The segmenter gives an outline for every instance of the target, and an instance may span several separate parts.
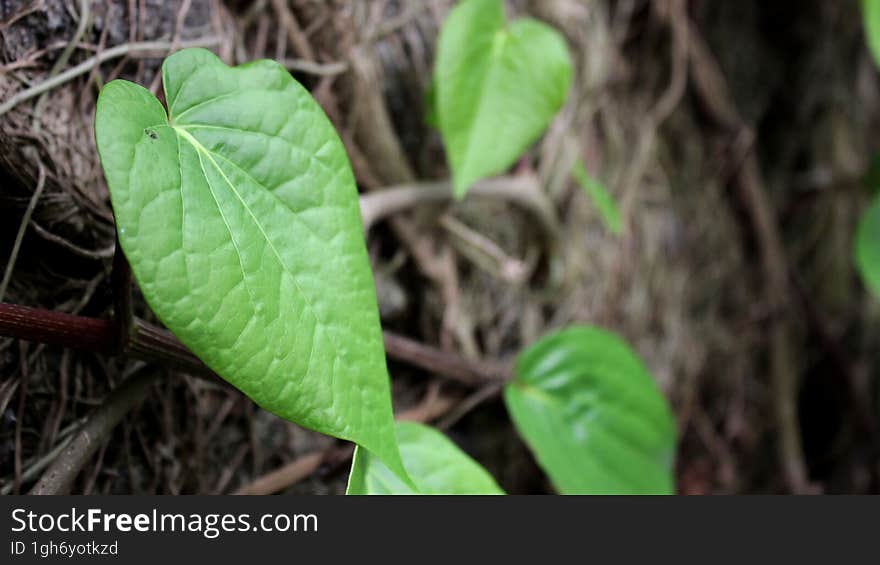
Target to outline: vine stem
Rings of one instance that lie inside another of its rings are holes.
[[[394,186],[358,196],[364,230],[367,231],[380,220],[416,206],[449,202],[455,200],[450,180],[408,183]],[[521,174],[513,176],[497,177],[478,181],[467,193],[467,198],[486,197],[509,201],[532,213],[550,242],[555,243],[559,237],[559,222],[552,205],[533,176]]]
[[[88,351],[113,353],[119,351],[119,330],[113,321],[64,313],[0,302],[0,336]],[[471,386],[507,380],[511,372],[504,363],[469,360],[388,331],[383,331],[386,353],[389,358],[412,365],[447,379]],[[153,362],[194,374],[211,376],[216,375],[168,331],[135,318],[126,343],[121,348],[123,353],[144,361]]]
[[[383,331],[383,335],[386,352],[389,358],[415,366],[471,387],[477,387],[490,383],[501,383],[510,379],[511,371],[510,367],[505,363],[496,361],[479,361],[467,359],[388,331]]]

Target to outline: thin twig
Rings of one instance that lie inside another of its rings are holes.
[[[0,303],[3,300],[19,253],[23,238],[37,203],[43,192],[45,185],[46,176],[45,169],[42,162],[38,162],[39,174],[36,188],[30,200],[27,208],[22,218],[10,255],[0,286]]]
[[[114,251],[113,245],[103,249],[92,250],[81,247],[73,243],[67,239],[49,231],[35,221],[31,221],[30,226],[39,236],[48,241],[59,246],[76,255],[85,258],[99,260],[111,257]]]
[[[477,266],[493,276],[500,278],[508,283],[517,284],[524,282],[528,274],[528,269],[523,261],[511,257],[496,243],[483,234],[474,230],[447,213],[438,222],[452,237],[452,242],[462,255],[467,258]]]
[[[479,361],[469,360],[429,346],[402,336],[387,331],[383,333],[385,348],[389,358],[408,363],[451,380],[470,386],[477,386],[491,382],[502,382],[510,379],[511,371],[507,365],[501,362]]]
[[[369,230],[375,223],[387,217],[420,205],[448,202],[453,200],[452,187],[450,181],[431,181],[427,182],[403,184],[372,192],[360,196],[361,214],[365,230]],[[477,182],[468,192],[466,198],[479,197],[489,197],[507,200],[516,204],[534,215],[551,242],[558,241],[559,223],[553,206],[540,189],[535,178],[529,175],[498,177]]]
[[[768,307],[773,314],[768,332],[769,366],[777,428],[779,439],[777,449],[780,465],[789,488],[793,493],[808,493],[816,491],[809,481],[797,412],[798,378],[796,360],[796,348],[789,317],[791,302],[790,269],[773,204],[766,191],[757,156],[754,151],[748,151],[732,179],[748,214],[754,236],[759,245]],[[728,91],[727,84],[716,60],[695,28],[690,31],[689,54],[695,92],[716,123],[735,139],[748,129]]]
[[[91,0],[81,0],[78,26],[73,36],[49,72],[48,78],[56,76],[67,64],[70,57],[76,48],[85,32],[91,18],[91,14],[90,10]],[[35,131],[39,131],[40,127],[39,119],[43,109],[47,93],[45,91],[37,101],[34,108],[32,124]]]
[[[171,43],[166,41],[150,41],[146,42],[126,43],[101,52],[77,65],[53,77],[31,87],[17,92],[0,105],[0,117],[19,104],[65,83],[92,70],[95,66],[121,56],[154,52],[165,52],[171,47]],[[179,43],[180,48],[195,47],[211,47],[219,44],[219,39],[213,36]]]
[[[46,495],[67,494],[84,465],[88,462],[94,452],[103,445],[110,434],[122,418],[145,398],[151,385],[156,377],[155,371],[144,370],[148,365],[141,364],[132,371],[122,384],[113,390],[99,408],[94,411],[74,438],[47,470],[29,493],[36,495]]]
[[[239,495],[268,495],[284,490],[312,475],[327,461],[343,462],[349,459],[353,453],[352,445],[343,445],[310,452],[270,472],[239,488],[232,494]],[[432,395],[426,402],[410,410],[402,412],[395,419],[407,421],[426,422],[433,420],[447,412],[455,406],[455,402],[448,397]]]
[[[39,11],[44,8],[42,2],[36,1],[30,3],[30,5],[16,13],[0,24],[0,32],[3,32],[21,19],[32,13]]]
[[[21,482],[26,483],[37,477],[41,471],[51,464],[71,442],[75,436],[70,435],[60,441],[53,449],[22,471],[21,476]],[[14,480],[0,488],[0,495],[4,496],[12,493],[15,488]]]
[[[316,60],[315,54],[310,44],[306,38],[296,18],[288,6],[286,0],[272,0],[273,7],[279,17],[291,43],[300,55],[305,59],[312,61]]]
[[[320,466],[328,455],[328,449],[309,453],[289,463],[258,478],[252,482],[238,489],[234,494],[239,495],[265,495],[280,491],[298,482],[314,473]]]
[[[343,74],[349,70],[349,64],[343,61],[328,63],[319,63],[303,59],[285,59],[280,62],[286,69],[318,76],[333,76]]]
[[[504,389],[504,382],[497,382],[484,385],[469,395],[444,417],[437,425],[438,428],[445,430],[450,428],[468,413],[487,400],[496,396]]]
[[[21,436],[24,423],[24,410],[27,398],[29,379],[29,374],[26,350],[26,346],[23,342],[19,342],[19,359],[21,370],[19,400],[16,416],[14,438],[14,460],[13,464],[14,470],[13,492],[19,495],[22,482],[22,465],[21,461],[22,447],[22,443]]]

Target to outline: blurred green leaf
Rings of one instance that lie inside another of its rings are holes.
[[[862,0],[863,21],[866,38],[868,45],[876,64],[880,67],[880,0]]]
[[[461,450],[443,434],[425,425],[408,422],[397,422],[396,431],[404,466],[418,489],[412,489],[399,480],[382,462],[360,447],[356,448],[346,494],[357,495],[381,494],[386,495],[411,494],[440,495],[489,494],[505,494],[486,470]]]
[[[560,493],[567,494],[671,494],[674,489],[673,468],[676,438],[675,425],[668,405],[641,362],[626,344],[615,335],[594,327],[574,326],[544,337],[521,353],[517,361],[514,380],[505,387],[504,398],[509,412],[518,430]]]
[[[855,256],[856,264],[866,285],[876,297],[880,298],[880,195],[877,195],[868,208],[863,214],[858,225],[855,246]]]
[[[611,195],[603,184],[588,174],[582,162],[579,159],[574,165],[572,173],[575,179],[590,199],[598,211],[603,222],[608,230],[618,236],[622,231],[622,223],[618,209]]]
[[[572,65],[564,38],[554,29],[536,20],[522,19],[507,24],[501,0],[463,0],[451,11],[441,30],[434,73],[437,119],[452,170],[455,195],[460,198],[475,181],[504,171],[542,134],[564,101],[571,81]]]
[[[875,296],[880,297],[880,196],[876,196],[868,209],[864,212],[857,229],[855,248],[855,259],[857,267],[867,287],[873,292]],[[870,50],[876,64],[880,67],[880,0],[862,0],[863,19],[866,38]],[[865,183],[874,191],[880,184],[877,180],[880,175],[878,171],[878,158],[875,156],[865,177]]]

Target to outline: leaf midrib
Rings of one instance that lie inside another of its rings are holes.
[[[304,302],[317,324],[325,328],[329,328],[328,324],[320,317],[312,300],[300,285],[295,274],[291,271],[258,219],[241,195],[214,158],[214,153],[208,149],[182,126],[169,125],[179,137],[185,140],[201,155],[206,157],[222,177],[260,231],[282,268],[290,277],[299,294],[303,297]],[[335,340],[331,331],[325,331],[326,336],[337,353],[335,357],[339,358],[339,353],[343,350]],[[206,175],[206,183],[219,209],[219,203]],[[331,372],[331,391],[333,386],[336,364],[334,363]],[[232,229],[223,217],[228,232],[233,239]],[[259,186],[265,189],[256,179],[252,179]],[[242,256],[235,246],[237,255]],[[218,154],[218,157],[228,160]],[[245,276],[243,268],[241,275]],[[314,343],[310,350],[314,348]]]
[[[489,58],[489,63],[487,67],[487,71],[480,84],[479,91],[479,98],[474,116],[474,122],[468,132],[466,148],[466,155],[471,155],[472,153],[470,149],[474,141],[475,133],[487,99],[492,98],[487,95],[488,89],[494,74],[496,74],[499,62],[502,58],[508,46],[509,38],[505,37],[509,32],[502,26],[493,32],[493,36],[492,49]],[[469,165],[466,170],[470,168]]]
[[[468,129],[463,154],[465,158],[462,161],[462,170],[469,170],[467,155],[468,157],[471,153],[470,148],[472,144],[476,129],[475,125],[478,121],[487,97],[487,85],[507,47],[510,38],[505,36],[510,34],[503,22],[502,25],[492,31],[492,38],[488,64],[485,72],[476,91],[478,99],[476,103],[471,126]]]

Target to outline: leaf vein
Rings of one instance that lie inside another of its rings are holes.
[[[284,271],[290,276],[291,280],[303,299],[304,303],[315,320],[322,328],[328,329],[331,327],[319,315],[315,306],[308,294],[303,290],[294,274],[284,260],[265,231],[262,225],[219,165],[213,158],[210,152],[203,146],[188,132],[182,131],[181,133],[200,155],[204,154],[210,161],[224,180],[257,227]],[[343,350],[335,340],[332,332],[327,331],[327,338],[336,351],[335,357],[339,356]],[[331,370],[331,383],[333,383],[336,366],[334,361]],[[244,276],[244,268],[241,264],[241,253],[236,245],[236,251],[239,257],[239,262]],[[231,229],[224,216],[224,222],[230,232],[230,237],[234,237]],[[209,187],[211,187],[210,179],[208,181]],[[217,200],[211,189],[212,195]],[[207,180],[207,173],[205,174]]]

